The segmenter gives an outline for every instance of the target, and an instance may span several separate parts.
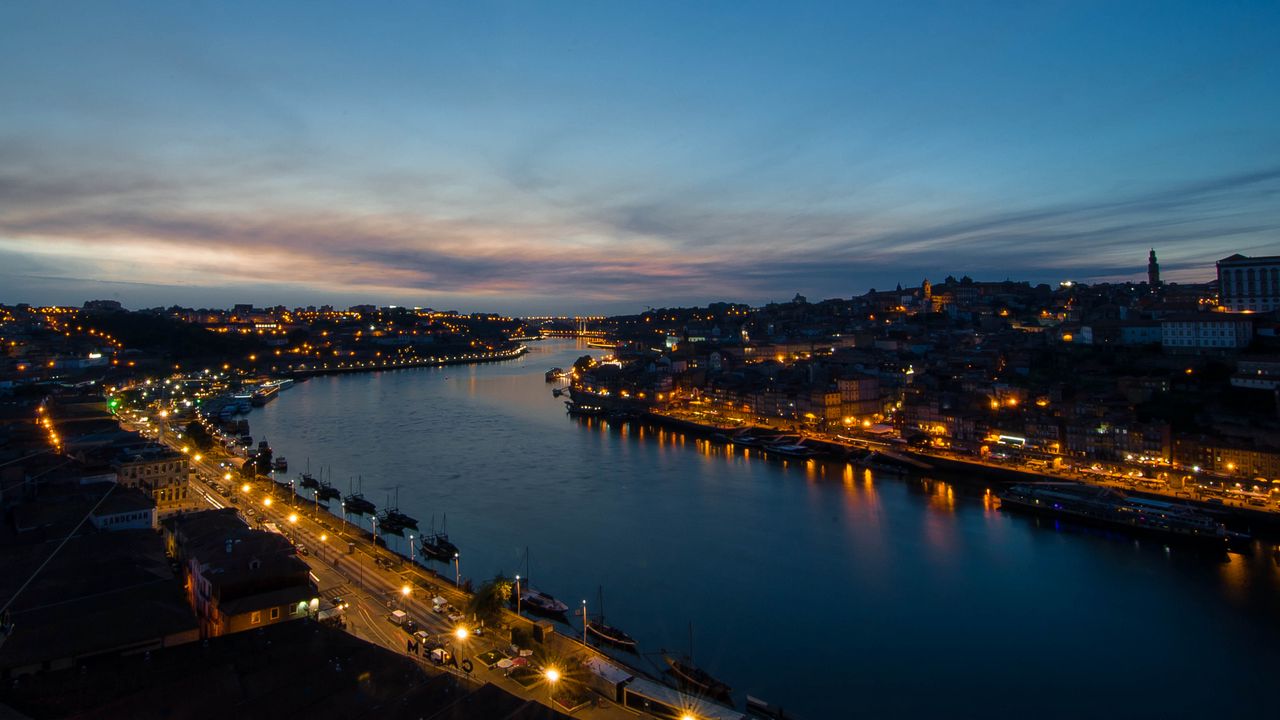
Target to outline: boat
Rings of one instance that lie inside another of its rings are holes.
[[[1224,546],[1230,536],[1223,524],[1187,505],[1127,495],[1114,489],[1071,483],[1046,483],[1037,485],[1015,485],[997,494],[1004,508],[1063,518],[1155,536],[1168,540],[1188,540]]]
[[[561,379],[565,376],[565,372],[562,368],[554,367],[545,374],[545,378],[546,382],[554,382]]]
[[[320,481],[308,472],[304,472],[299,475],[299,485],[304,488],[311,489],[317,489],[320,485]]]
[[[273,469],[277,472],[287,472],[288,466],[287,459],[283,456],[274,459],[273,464]]]
[[[565,401],[566,409],[567,414],[575,416],[600,416],[605,414],[605,409],[600,406],[588,405],[572,401]]]
[[[599,591],[599,605],[601,611],[598,615],[598,620],[593,620],[589,618],[584,618],[585,627],[589,633],[607,644],[636,653],[637,644],[636,640],[620,629],[608,625],[604,623],[602,587]]]
[[[541,592],[533,588],[529,579],[529,571],[530,557],[528,549],[526,549],[526,580],[519,593],[519,603],[534,613],[560,618],[569,610],[567,605],[549,594]]]
[[[670,669],[669,673],[675,678],[682,689],[714,699],[726,702],[732,702],[731,687],[713,677],[708,673],[694,665],[689,657],[675,657],[668,655],[663,656]]]
[[[550,595],[525,586],[521,591],[520,596],[521,604],[532,612],[548,615],[560,616],[565,614],[569,608],[566,604]]]
[[[360,492],[350,492],[343,500],[343,504],[345,508],[345,512],[361,515],[375,515],[376,507],[372,502],[365,499]]]
[[[394,518],[391,517],[385,512],[374,517],[377,529],[382,535],[391,534],[400,536],[404,536],[404,526],[397,522]]]
[[[398,486],[396,487],[395,503],[385,513],[387,519],[395,523],[404,528],[408,528],[414,530],[418,530],[418,520],[399,511],[398,506]]]
[[[819,453],[818,451],[804,444],[802,440],[793,443],[787,442],[777,442],[766,444],[764,448],[768,453],[795,458],[809,458]]]
[[[433,516],[431,533],[423,537],[420,546],[422,553],[427,556],[443,562],[450,562],[459,551],[456,545],[449,541],[449,537],[442,524],[442,530],[437,533],[434,529],[434,516]]]
[[[279,385],[264,386],[253,392],[250,398],[250,405],[260,407],[277,398],[280,389]]]

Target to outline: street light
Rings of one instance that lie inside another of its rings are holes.
[[[584,598],[582,601],[582,611],[583,633],[583,643],[585,647],[587,644],[587,602]]]
[[[521,616],[521,600],[520,577],[518,574],[515,576],[516,588],[517,610],[517,616]]]
[[[545,670],[544,675],[545,679],[548,681],[549,689],[549,698],[554,704],[554,696],[555,686],[561,677],[561,675],[558,669],[554,667],[550,667]]]
[[[459,555],[456,551],[454,556],[455,570],[455,586],[460,588],[460,560]]]
[[[272,502],[272,498],[266,496],[263,500],[263,505],[268,508],[271,506]]]
[[[291,513],[288,517],[288,521],[292,524],[297,524],[298,520],[298,515],[295,513]]]
[[[411,533],[408,538],[410,547],[410,558],[411,564],[414,563],[414,537]]]

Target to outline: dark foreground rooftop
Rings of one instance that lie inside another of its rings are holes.
[[[567,720],[566,716],[488,685],[472,692],[449,675],[429,675],[412,660],[334,629],[311,622],[293,622],[221,637],[71,670],[26,677],[0,690],[0,702],[32,718],[121,718],[177,720],[216,717],[246,720],[253,718],[376,718],[380,720],[422,719]]]

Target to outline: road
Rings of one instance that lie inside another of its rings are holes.
[[[489,681],[522,698],[551,706],[551,688],[542,681],[527,689],[506,675],[502,669],[486,667],[476,656],[493,649],[512,656],[511,628],[519,628],[523,637],[533,637],[534,619],[504,611],[501,626],[459,641],[455,635],[459,624],[432,610],[432,598],[440,596],[457,608],[466,608],[469,595],[456,587],[452,580],[375,545],[365,532],[301,500],[288,497],[289,491],[269,481],[225,480],[227,469],[217,465],[221,458],[192,456],[191,492],[207,508],[236,507],[253,527],[272,522],[298,546],[300,555],[316,577],[319,595],[327,601],[340,597],[348,605],[344,617],[347,630],[358,637],[414,658],[429,672],[450,672],[476,687]],[[576,640],[555,633],[541,644],[530,641],[531,661],[546,667],[573,668],[591,654],[619,662]],[[461,667],[439,666],[408,648],[411,634],[389,621],[392,610],[402,609],[423,630],[445,643],[457,656]],[[595,703],[575,710],[573,715],[594,720],[616,720],[648,717],[589,692]],[[728,717],[695,700],[689,718]],[[577,682],[566,676],[562,683]],[[647,674],[633,669],[635,675]]]

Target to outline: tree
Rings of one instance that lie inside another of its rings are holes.
[[[499,619],[502,609],[511,602],[515,582],[499,574],[492,579],[481,584],[473,595],[467,607],[467,613],[474,616],[485,625],[491,623]]]
[[[213,446],[213,439],[203,424],[194,420],[187,424],[184,431],[186,436],[194,443],[196,447],[202,451],[207,451]]]
[[[253,460],[257,467],[258,473],[264,475],[269,475],[272,470],[273,453],[270,448],[261,448]]]

